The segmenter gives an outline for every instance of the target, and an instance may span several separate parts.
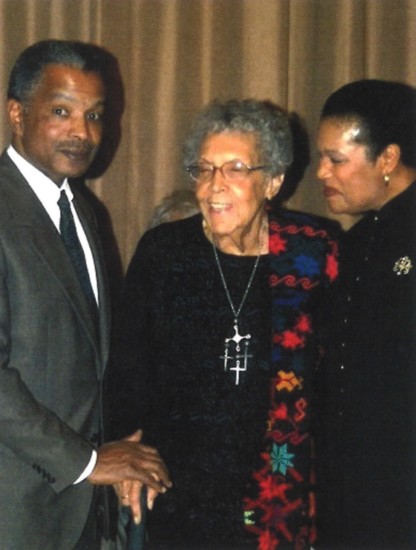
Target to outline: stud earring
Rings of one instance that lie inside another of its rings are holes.
[[[390,179],[389,175],[385,174],[383,177],[385,185],[388,186],[390,182]]]

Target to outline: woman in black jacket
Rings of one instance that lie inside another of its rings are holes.
[[[318,138],[319,163],[318,176],[323,181],[323,192],[332,213],[363,216],[343,237],[340,250],[340,276],[324,314],[326,327],[325,352],[319,375],[317,443],[318,447],[318,532],[321,548],[371,549],[416,548],[415,402],[416,370],[415,329],[416,255],[416,90],[407,85],[385,81],[363,80],[346,85],[331,95],[323,107]]]

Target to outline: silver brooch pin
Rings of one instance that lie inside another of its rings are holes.
[[[413,267],[411,259],[407,256],[398,259],[395,263],[393,270],[397,275],[407,275]]]

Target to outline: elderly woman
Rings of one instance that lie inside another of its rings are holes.
[[[185,145],[184,165],[193,182],[201,213],[185,220],[164,224],[147,232],[140,241],[127,273],[122,318],[118,325],[117,362],[112,385],[120,389],[113,420],[127,433],[131,426],[144,428],[145,439],[157,446],[170,471],[174,487],[156,501],[148,519],[150,548],[224,549],[303,547],[310,536],[308,495],[310,443],[308,433],[309,380],[316,353],[311,316],[319,295],[336,274],[335,244],[317,221],[309,216],[285,211],[268,212],[267,205],[277,194],[292,158],[292,140],[286,113],[268,103],[248,100],[212,104],[201,113]]]
[[[321,370],[322,387],[319,396],[320,424],[317,430],[319,465],[318,533],[322,548],[335,549],[416,549],[416,322],[416,90],[406,85],[385,81],[363,80],[346,85],[331,95],[324,105],[319,129],[318,146],[320,158],[318,176],[323,182],[324,195],[333,214],[362,215],[361,219],[342,237],[340,253],[340,276],[327,311],[326,354]]]

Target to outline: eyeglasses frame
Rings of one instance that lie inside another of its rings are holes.
[[[211,167],[210,174],[210,178],[205,181],[204,183],[210,182],[214,179],[216,171],[219,171],[223,177],[227,181],[232,181],[226,175],[223,170],[225,165],[235,162],[235,164],[239,164],[245,168],[248,173],[241,179],[246,179],[252,172],[265,169],[271,167],[268,165],[264,165],[250,166],[241,161],[236,162],[234,161],[228,161],[219,166],[209,163],[205,163]],[[185,170],[193,181],[198,182],[200,178],[192,176],[191,170],[200,164],[194,164],[186,167],[185,166]]]

